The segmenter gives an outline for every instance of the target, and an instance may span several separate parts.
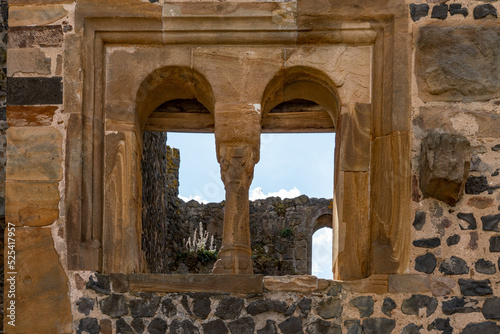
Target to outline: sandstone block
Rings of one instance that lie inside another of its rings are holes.
[[[450,205],[455,205],[464,189],[470,166],[470,142],[464,137],[459,135],[445,134],[440,134],[432,130],[422,141],[420,156],[420,187],[424,195],[440,200]]]
[[[417,274],[407,274],[403,275],[389,275],[389,293],[425,293],[430,291],[429,276],[425,275]]]
[[[425,101],[461,101],[486,100],[500,96],[500,69],[496,66],[500,61],[500,26],[481,26],[441,27],[430,25],[421,28],[417,41],[416,64],[417,81],[421,98]]]
[[[451,293],[456,285],[456,281],[450,278],[441,276],[432,276],[430,280],[430,286],[433,296],[438,297],[447,295]]]
[[[16,224],[16,226],[46,226],[51,224],[59,217],[59,207],[60,195],[57,182],[8,182],[6,185],[6,220],[11,223]]]
[[[62,47],[63,37],[62,27],[58,25],[54,25],[52,26],[38,26],[28,27],[24,26],[20,27],[13,27],[9,28],[8,41],[8,49],[31,47]]]
[[[302,275],[297,275],[293,276],[264,276],[264,286],[266,290],[273,291],[286,291],[307,292],[311,292],[317,289],[318,285],[316,276]]]
[[[42,26],[50,24],[66,16],[68,13],[63,6],[57,5],[33,6],[12,6],[12,3],[20,2],[15,0],[10,2],[11,4],[9,11],[9,17],[8,22],[10,27],[31,25]],[[56,1],[38,1],[45,3],[56,3]],[[69,3],[73,1],[67,0],[65,1]],[[11,59],[9,50],[9,61]],[[59,0],[60,3],[64,1]],[[36,1],[32,0],[30,1],[34,2]]]
[[[34,73],[42,75],[47,75],[51,73],[51,59],[45,56],[45,53],[41,49],[35,48],[24,48],[20,49],[9,49],[9,60],[7,66],[7,75],[10,77],[17,73]]]
[[[66,275],[59,261],[59,257],[54,248],[50,229],[42,228],[17,228],[16,233],[16,246],[17,252],[16,256],[17,272],[17,296],[22,297],[16,299],[16,319],[23,319],[16,322],[16,333],[72,333],[72,318],[68,293],[68,283]]]
[[[7,180],[30,181],[57,181],[62,179],[62,138],[61,133],[57,129],[50,127],[23,127],[21,128],[10,128],[7,132],[7,140],[9,144],[7,150],[8,163],[6,168]]]
[[[58,107],[54,106],[8,106],[6,111],[7,115],[8,122],[10,127],[38,126],[50,126],[52,122],[55,113]]]

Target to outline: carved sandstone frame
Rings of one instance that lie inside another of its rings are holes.
[[[334,270],[336,279],[355,279],[381,273],[402,273],[407,268],[410,218],[410,178],[409,42],[406,4],[397,0],[393,6],[362,10],[358,19],[338,11],[313,15],[299,15],[296,24],[284,27],[273,23],[271,13],[251,16],[193,15],[164,18],[160,10],[136,14],[133,8],[123,7],[115,11],[103,10],[95,17],[96,10],[90,10],[84,4],[76,9],[77,20],[74,35],[67,35],[65,41],[64,107],[69,115],[66,154],[66,210],[69,269],[127,273],[145,271],[141,258],[140,233],[141,188],[140,164],[142,132],[147,119],[140,111],[142,105],[157,103],[148,98],[141,101],[140,93],[127,93],[127,80],[120,81],[124,90],[111,95],[110,71],[115,71],[117,79],[126,68],[111,67],[108,62],[110,50],[126,46],[155,50],[149,56],[158,58],[160,48],[176,46],[179,53],[186,45],[262,47],[281,46],[317,48],[327,46],[370,47],[372,59],[370,70],[370,101],[341,100],[333,120],[337,130],[334,211]],[[218,90],[201,89],[207,94],[199,95],[200,89],[189,91],[189,84],[186,89],[214,113],[215,131],[219,155],[223,154],[224,142],[235,142],[229,136],[232,121],[248,118],[248,124],[259,124],[244,130],[251,132],[245,138],[253,138],[260,133],[260,116],[253,113],[251,106],[241,112],[248,101],[237,106],[237,116],[232,117],[230,104]],[[188,73],[188,82],[202,83],[203,79]],[[180,66],[173,57],[161,60],[172,66]],[[244,144],[257,149],[254,158],[258,160],[258,141]],[[265,97],[262,102],[263,113],[266,107]]]

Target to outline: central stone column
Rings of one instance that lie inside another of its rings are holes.
[[[259,161],[260,137],[260,111],[253,106],[249,109],[247,105],[242,106],[238,104],[240,110],[234,111],[235,105],[225,106],[225,108],[215,113],[215,132],[218,161],[221,167],[221,175],[225,188],[225,200],[222,247],[219,253],[219,258],[212,269],[214,274],[253,274],[249,219],[249,190],[253,177],[254,165]]]

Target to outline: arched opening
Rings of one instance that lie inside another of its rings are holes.
[[[312,237],[312,241],[311,274],[319,278],[328,279],[333,279],[332,262],[333,231],[331,227],[322,227],[313,233]]]

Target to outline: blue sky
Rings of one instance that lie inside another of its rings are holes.
[[[255,167],[253,180],[250,190],[250,200],[271,196],[276,196],[292,198],[304,194],[310,197],[325,198],[332,198],[333,190],[334,142],[336,136],[332,133],[325,134],[261,134],[261,142],[260,161]],[[179,194],[184,200],[195,199],[201,202],[219,202],[224,200],[224,188],[220,176],[220,167],[216,160],[215,141],[213,134],[201,134],[167,133],[167,145],[180,149]],[[322,278],[331,278],[331,229],[321,229],[313,236],[313,274]]]

